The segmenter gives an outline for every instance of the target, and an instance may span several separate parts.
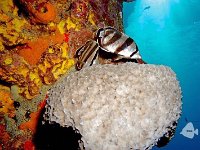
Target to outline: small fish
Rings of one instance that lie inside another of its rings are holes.
[[[151,7],[152,6],[147,6],[142,10],[144,11],[145,10],[149,10]]]
[[[91,41],[87,41],[86,44],[81,47],[76,51],[75,58],[77,58],[76,69],[79,70],[80,70],[84,67],[91,66],[93,64],[98,63],[98,54],[99,46],[97,42],[93,40],[89,40]]]
[[[81,70],[84,67],[90,66],[94,64],[98,63],[99,53],[100,51],[104,51],[109,53],[116,54],[116,57],[111,58],[115,63],[120,60],[127,59],[136,60],[136,62],[141,63],[145,63],[141,58],[138,48],[134,40],[123,33],[120,32],[114,28],[110,27],[105,27],[107,28],[102,28],[98,30],[94,39],[92,40],[87,41],[86,44],[81,47],[76,51],[75,58],[77,59],[76,68],[77,70]]]
[[[98,30],[96,35],[96,39],[101,49],[107,52],[118,54],[120,59],[124,58],[133,59],[141,59],[138,48],[136,44],[133,39],[128,36],[125,34],[120,32],[114,28],[110,27],[105,27],[107,28],[102,28]]]
[[[181,134],[186,137],[191,139],[194,138],[195,133],[197,136],[198,134],[198,129],[195,130],[192,122],[188,122],[190,123],[187,123],[185,127],[184,127],[180,133]]]

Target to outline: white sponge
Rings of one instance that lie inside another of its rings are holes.
[[[181,111],[181,91],[175,73],[169,68],[170,67],[146,64],[126,63],[125,64],[113,65],[109,64],[105,65],[96,65],[83,69],[79,71],[70,73],[66,78],[52,88],[49,92],[48,104],[45,119],[49,121],[58,123],[62,126],[71,126],[75,129],[78,129],[82,136],[85,148],[95,150],[108,150],[141,149],[151,148],[157,141],[161,137],[170,129],[167,127],[176,128],[172,124],[179,119]]]

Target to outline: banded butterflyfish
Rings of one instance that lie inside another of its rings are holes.
[[[139,53],[138,47],[132,38],[121,32],[112,27],[107,27],[105,28],[100,28],[96,33],[94,40],[90,40],[86,42],[86,44],[79,48],[76,52],[75,57],[77,60],[76,69],[79,70],[83,68],[84,67],[90,66],[96,63],[99,63],[98,59],[100,51],[104,51],[113,54],[117,55],[117,57],[113,58],[113,61],[117,61],[123,59],[136,60],[137,63],[145,63],[142,59]]]
[[[141,59],[141,57],[139,53],[138,47],[132,38],[131,38],[125,34],[120,32],[114,28],[110,27],[105,27],[107,28],[102,28],[98,30],[96,37],[96,39],[100,46],[102,50],[113,53],[118,54],[120,58]]]

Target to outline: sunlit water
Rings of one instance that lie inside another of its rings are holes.
[[[193,122],[194,128],[200,129],[200,0],[137,0],[134,2],[128,3],[124,3],[123,12],[125,32],[135,40],[138,45],[141,54],[144,60],[150,64],[161,64],[169,66],[175,71],[180,82],[183,93],[183,112],[178,124],[174,138],[163,148],[158,148],[154,147],[153,150],[159,149],[164,150],[200,150],[200,136],[196,134],[192,140],[179,134],[188,122]]]

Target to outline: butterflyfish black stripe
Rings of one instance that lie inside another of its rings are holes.
[[[114,43],[122,37],[122,34],[119,32],[115,32],[114,36],[107,42],[104,44],[103,45],[103,46],[107,46],[113,44]],[[104,40],[104,39],[103,38],[103,40]]]
[[[115,53],[118,53],[122,51],[132,44],[133,43],[134,43],[133,39],[129,37],[130,38],[125,39],[127,40],[115,50]]]
[[[90,64],[90,67],[92,65],[98,56],[98,52],[96,52]],[[99,49],[99,48],[98,47],[98,49]]]
[[[104,37],[110,36],[109,35],[114,33],[115,32],[117,31],[113,30],[109,30],[107,31],[103,31],[105,32]]]

